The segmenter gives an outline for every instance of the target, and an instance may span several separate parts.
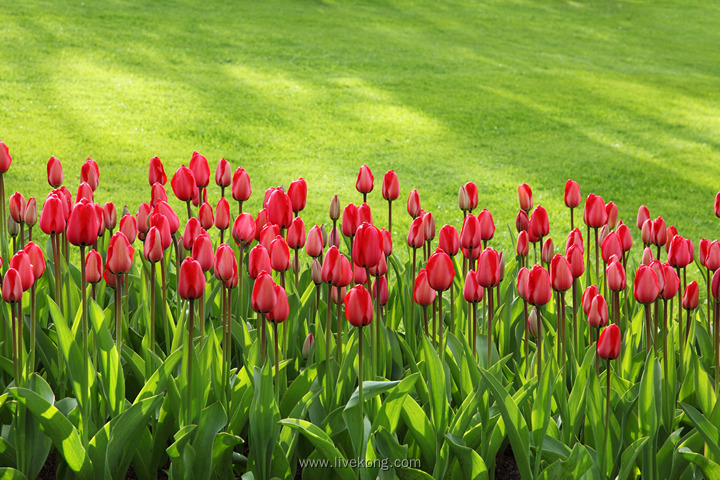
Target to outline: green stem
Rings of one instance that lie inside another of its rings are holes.
[[[359,341],[359,350],[358,354],[359,358],[358,371],[358,390],[359,408],[360,442],[358,442],[361,451],[357,453],[359,457],[362,453],[362,449],[361,445],[364,439],[364,409],[363,386],[363,331],[363,326],[358,327]]]
[[[88,339],[87,316],[87,310],[86,287],[87,287],[85,265],[85,246],[81,244],[80,249],[81,281],[82,315],[82,334],[83,380],[83,407],[81,411],[82,415],[82,437],[84,446],[88,446],[89,430],[89,385],[87,382],[89,369],[88,360]]]
[[[487,334],[487,363],[486,368],[490,368],[491,363],[492,341],[492,324],[494,311],[493,306],[493,288],[492,286],[488,288],[488,311]]]
[[[275,367],[275,400],[278,405],[280,404],[279,393],[279,384],[280,380],[279,373],[279,353],[278,330],[278,326],[277,322],[273,322],[274,338],[274,345]]]
[[[150,265],[150,332],[150,348],[152,353],[155,354],[155,323],[156,319],[155,304],[155,263],[151,262]]]
[[[325,334],[326,338],[325,359],[325,379],[326,383],[325,387],[326,393],[326,409],[328,413],[330,410],[331,392],[330,373],[330,349],[332,332],[331,331],[331,301],[332,303],[331,294],[331,284],[328,282],[327,288],[326,329]]]
[[[189,299],[189,319],[188,336],[187,351],[188,365],[187,390],[186,389],[187,399],[186,425],[190,425],[192,422],[192,414],[191,410],[192,396],[191,392],[192,388],[192,380],[193,344],[194,322],[195,310],[194,299]]]

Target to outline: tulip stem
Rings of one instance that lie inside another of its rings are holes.
[[[202,344],[202,340],[204,333],[205,322],[204,315],[205,317],[204,304],[204,289],[199,300],[199,333]],[[205,274],[203,271],[203,282],[205,279]]]
[[[667,333],[667,299],[664,299],[663,324],[663,350],[664,354],[663,356],[664,376],[666,383],[668,378],[668,356]]]
[[[572,207],[570,207],[571,227],[571,231],[574,230],[574,208]]]
[[[573,344],[575,347],[576,354],[575,352],[576,357],[580,357],[580,347],[578,327],[577,316],[577,278],[573,278],[572,289],[572,299],[573,317],[572,321],[573,337]]]
[[[296,293],[300,294],[299,293],[299,258],[298,248],[293,249],[295,251],[293,267],[294,277],[295,282],[294,283]]]
[[[388,230],[392,235],[392,200],[388,200]]]
[[[591,226],[587,225],[586,244],[587,244],[586,251],[586,267],[585,271],[586,275],[586,288],[591,285],[590,272],[590,227]]]
[[[473,356],[477,354],[477,302],[472,302],[472,336],[471,334]]]
[[[360,441],[358,445],[361,450],[357,453],[359,458],[362,452],[362,447],[361,445],[364,438],[364,409],[363,386],[364,375],[363,374],[363,326],[361,325],[358,329],[358,340],[359,344],[358,351],[358,386],[359,414],[360,436]]]
[[[341,309],[342,303],[339,297],[336,305],[336,328],[337,326],[336,335],[336,357],[339,364],[341,363],[342,348],[341,341],[341,327],[342,329],[341,320]],[[340,288],[336,287],[338,291],[338,296],[339,296],[340,292]]]
[[[454,310],[455,299],[454,292],[454,263],[453,265],[453,280],[450,285],[450,314],[451,328],[453,333],[458,337],[458,328],[456,320],[455,321]]]
[[[179,291],[180,266],[181,266],[179,249],[180,241],[173,236],[173,240],[175,252],[175,257],[176,283],[176,292],[180,292]],[[180,297],[176,294],[176,319],[180,319],[180,310],[181,302]]]
[[[187,200],[186,202],[187,210],[188,220],[193,217],[192,211],[191,208],[191,200]],[[200,204],[200,199],[198,201]]]
[[[537,374],[539,380],[541,375],[542,355],[542,345],[543,341],[542,324],[542,307],[538,306],[537,308],[538,318],[537,356]]]
[[[195,313],[194,299],[189,299],[189,319],[187,353],[188,362],[187,364],[188,368],[187,370],[188,374],[187,379],[187,400],[186,425],[190,425],[192,420],[191,411],[192,391],[192,367],[193,355],[192,357],[193,345],[194,317]]]
[[[116,346],[119,352],[121,352],[122,344],[122,328],[121,324],[122,306],[122,296],[121,289],[122,275],[116,275],[116,287],[114,292],[115,302],[115,334]]]
[[[595,276],[596,282],[598,281],[599,277],[599,250],[598,231],[598,227],[594,228],[595,244]]]
[[[378,274],[375,278],[376,296],[375,301],[376,305],[376,317],[375,321],[376,325],[376,332],[375,336],[376,342],[376,367],[378,370],[377,374],[379,374],[381,358],[380,352],[381,344],[380,340],[381,330],[381,323],[382,321],[380,313],[380,297],[381,293],[380,290],[379,281],[380,275]],[[372,297],[372,290],[371,295]]]
[[[445,348],[443,340],[444,317],[443,316],[442,296],[443,291],[438,291],[438,315],[439,333],[439,337],[440,357],[441,361],[444,361]]]
[[[651,309],[650,304],[645,304],[645,313],[646,335],[646,355],[650,351],[651,347],[652,338],[651,329],[652,320]]]
[[[491,285],[488,289],[488,311],[487,334],[487,363],[486,368],[489,369],[491,364],[492,329],[493,313],[493,288]]]
[[[710,270],[706,268],[706,287],[707,309],[707,313],[706,317],[708,321],[708,325],[710,325],[711,319],[711,275]]]
[[[244,245],[239,245],[238,268],[238,307],[240,310],[240,317],[242,318],[244,313],[243,310],[242,295],[243,297],[243,278],[244,274],[242,266],[243,268]]]
[[[375,351],[378,347],[378,339],[375,338],[375,331],[371,326],[370,331],[370,347],[371,351],[370,364],[370,372],[371,378],[374,378],[378,365],[376,364],[375,357],[376,356]],[[366,288],[371,298],[372,298],[372,288],[370,271],[368,267],[365,268],[366,278]],[[338,307],[338,327],[340,324],[340,312]],[[340,288],[338,288],[338,298],[340,295]],[[340,301],[340,298],[337,299]]]
[[[275,400],[278,405],[280,404],[279,395],[279,351],[278,330],[278,326],[277,322],[273,322],[274,338],[274,345],[275,367]]]
[[[332,301],[331,296],[331,284],[327,283],[327,297],[326,320],[326,329],[325,334],[326,338],[325,359],[325,379],[326,383],[325,387],[326,391],[326,410],[329,414],[330,408],[331,395],[330,370],[330,342],[332,334],[331,329],[331,305]]]
[[[51,233],[51,242],[53,253],[53,260],[55,273],[55,277],[54,281],[55,285],[55,300],[57,304],[62,312],[61,278],[62,279],[60,271],[61,265],[60,255],[59,253],[60,247],[59,242],[59,238],[57,233]]]
[[[561,365],[564,366],[566,362],[567,355],[566,348],[566,321],[565,302],[564,297],[565,291],[559,293],[559,311],[560,315],[561,343],[562,347],[561,358]]]
[[[87,304],[86,291],[87,287],[85,263],[85,246],[80,244],[81,285],[82,311],[82,333],[83,379],[87,382],[89,368],[88,363],[88,346],[87,311]],[[89,420],[88,416],[89,408],[89,384],[83,390],[83,408],[81,409],[83,430],[82,431],[83,445],[88,446],[89,426]]]
[[[425,335],[428,337],[429,337],[428,325],[428,318],[427,305],[426,305],[424,306],[423,306],[424,326]]]
[[[432,343],[436,345],[437,345],[437,297],[433,300],[432,305]]]
[[[690,328],[691,320],[691,312],[689,309],[686,313],[686,343],[689,339]],[[683,267],[683,286],[681,291],[684,293],[687,287],[686,271],[686,267]]]
[[[529,339],[528,316],[528,305],[527,300],[523,299],[523,307],[524,319],[525,329],[524,342],[525,360],[529,366]]]
[[[656,298],[654,305],[654,323],[653,342],[654,352],[657,359],[658,357],[658,344],[657,337],[659,322],[659,299]]]
[[[683,334],[683,319],[682,296],[682,289],[678,288],[677,296],[678,300],[679,330],[680,356],[680,364],[682,365],[684,357],[685,337]],[[676,267],[676,271],[679,279],[683,277],[680,276],[680,267]]]
[[[155,268],[155,263],[150,262],[150,348],[152,353],[155,354],[155,315],[156,317],[155,308],[155,275],[156,277]]]
[[[12,303],[10,303],[11,312],[12,338],[13,359],[13,363],[15,379],[15,387],[20,386],[21,382],[19,367],[20,364],[18,358],[19,347],[18,346],[18,336],[16,331],[17,323],[16,306]]]
[[[34,372],[35,367],[36,343],[36,325],[37,321],[36,316],[36,286],[34,282],[31,288],[31,320],[31,327],[30,350],[30,360],[29,364],[30,372]]]
[[[415,335],[414,312],[415,305],[414,296],[414,284],[416,280],[416,263],[417,249],[413,247],[412,264],[412,275],[410,283],[410,316],[409,323],[407,320],[405,327],[408,338],[410,344],[410,348],[413,353],[415,352]],[[425,331],[427,337],[427,307],[425,307],[425,316],[426,320]]]
[[[261,328],[261,365],[265,366],[264,365],[266,360],[266,318],[259,313],[258,314],[258,322]]]
[[[165,255],[163,251],[163,256],[160,261],[161,269],[161,273],[162,305],[163,319],[165,331],[166,354],[169,355],[172,348],[170,322],[167,313],[167,284],[165,260]]]

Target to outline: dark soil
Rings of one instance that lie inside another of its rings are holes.
[[[521,478],[511,447],[509,445],[505,451],[501,453],[496,457],[495,476],[495,480],[520,480]]]
[[[38,476],[38,480],[54,480],[56,477],[58,465],[57,458],[57,451],[53,448],[52,448],[47,458],[45,463]]]

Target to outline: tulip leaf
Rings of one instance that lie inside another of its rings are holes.
[[[411,390],[415,385],[416,381],[420,378],[420,374],[410,374],[401,380],[399,383],[387,396],[374,420],[371,432],[375,431],[381,426],[385,428],[390,434],[394,434],[398,426],[398,422],[402,411],[405,399]]]
[[[700,468],[705,476],[705,478],[712,479],[720,479],[720,465],[717,463],[702,455],[689,451],[684,451],[681,448],[680,454],[683,458],[691,462]]]
[[[303,372],[298,375],[285,393],[280,403],[280,413],[283,418],[287,417],[290,411],[298,404],[299,400],[305,396],[309,391],[313,383],[317,377],[317,364],[312,364],[306,368]]]
[[[485,384],[495,399],[497,407],[500,411],[505,423],[510,441],[520,473],[523,478],[532,478],[529,455],[530,449],[530,436],[527,425],[516,403],[506,390],[493,374],[482,368],[480,372],[485,382]]]
[[[182,350],[176,350],[169,355],[162,364],[150,377],[145,383],[143,387],[136,397],[134,403],[136,403],[152,396],[154,396],[163,391],[177,364],[182,357]]]
[[[125,384],[124,377],[119,355],[115,344],[105,321],[105,317],[102,310],[95,301],[91,300],[88,305],[88,316],[93,329],[95,333],[96,347],[101,371],[100,382],[105,397],[112,412],[113,416],[119,415],[122,411],[125,401]]]
[[[249,442],[250,450],[250,458],[253,463],[258,480],[269,480],[271,476],[271,471],[273,451],[279,435],[280,429],[278,423],[280,416],[274,395],[273,377],[270,362],[266,362],[262,370],[256,367],[254,371],[254,394],[250,408],[249,423],[249,437],[253,441]]]
[[[0,470],[0,480],[26,480],[27,478],[23,473],[16,469],[9,467],[2,467]]]
[[[433,480],[433,477],[424,471],[410,468],[398,468],[394,470],[396,475],[399,480]]]
[[[697,430],[704,440],[706,444],[712,453],[715,459],[720,459],[720,431],[705,417],[697,410],[693,407],[684,403],[679,404],[687,416],[690,422]]]
[[[291,418],[281,420],[279,423],[299,431],[316,449],[321,458],[330,461],[333,465],[337,465],[332,471],[337,474],[344,480],[356,480],[356,475],[352,469],[345,465],[338,465],[335,462],[339,460],[344,460],[345,456],[339,451],[330,437],[322,430],[317,426],[304,420]]]
[[[436,458],[436,442],[434,429],[425,412],[412,397],[408,395],[404,401],[401,416],[408,430],[415,440],[425,461],[422,465],[427,465],[429,469],[435,464]]]
[[[425,360],[425,368],[426,372],[425,379],[429,388],[433,424],[438,438],[445,434],[447,424],[447,408],[450,400],[447,389],[445,371],[442,362],[426,336],[422,336],[422,349]]]
[[[635,468],[636,459],[649,438],[647,437],[642,437],[628,446],[623,453],[619,465],[621,468],[616,480],[624,480],[629,479]]]
[[[69,468],[77,474],[79,478],[88,479],[93,479],[93,465],[83,446],[77,431],[68,419],[55,407],[38,394],[28,389],[16,387],[9,390],[21,405],[25,405],[39,422],[44,432],[48,436],[67,463]]]
[[[458,460],[462,474],[464,479],[475,480],[485,480],[489,478],[487,467],[481,457],[474,451],[466,446],[463,440],[460,438],[448,433],[445,436],[451,449]]]
[[[561,459],[557,460],[544,469],[538,478],[540,480],[551,480],[563,478],[570,479],[578,479],[583,477],[593,466],[593,459],[586,447],[577,443],[566,460]]]

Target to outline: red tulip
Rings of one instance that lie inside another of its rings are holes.
[[[134,249],[130,244],[127,237],[121,232],[117,232],[111,237],[108,248],[106,267],[111,273],[118,274],[124,274],[129,272],[132,266],[134,254]]]
[[[166,217],[158,213],[154,213],[150,218],[150,227],[156,227],[160,233],[161,237],[161,244],[164,251],[172,244],[172,237],[170,232],[169,223]]]
[[[255,223],[252,217],[249,213],[242,213],[234,220],[232,232],[233,238],[238,246],[247,247],[255,238]]]
[[[281,236],[280,228],[276,225],[272,224],[268,224],[263,227],[260,237],[260,243],[270,252],[270,244],[276,237]]]
[[[530,271],[528,277],[528,302],[533,305],[540,306],[547,304],[551,300],[552,296],[550,280],[548,272],[542,267],[536,264]]]
[[[407,210],[411,217],[416,218],[419,216],[421,208],[419,193],[415,188],[410,193],[408,198],[407,205]]]
[[[674,267],[683,268],[690,264],[693,259],[690,253],[688,244],[684,238],[679,235],[676,235],[671,242],[668,252],[668,263]]]
[[[40,222],[40,229],[46,234],[55,234],[64,231],[66,225],[66,221],[63,212],[63,204],[61,199],[55,195],[50,195],[46,200],[41,213]]]
[[[382,246],[384,254],[386,257],[392,254],[393,249],[392,238],[391,233],[387,230],[381,227],[380,231],[382,239]]]
[[[151,187],[156,183],[163,185],[167,182],[167,177],[165,173],[163,165],[160,159],[156,156],[149,161],[149,167],[148,180]]]
[[[324,258],[321,271],[321,279],[323,283],[336,284],[340,282],[341,276],[341,268],[342,268],[340,260],[341,255],[336,246],[331,246],[328,250]]]
[[[665,221],[662,217],[657,217],[652,223],[652,243],[659,246],[665,245],[667,238],[667,233]]]
[[[338,229],[336,228],[332,228],[328,237],[328,245],[333,246],[335,246],[339,248],[341,242],[340,233]]]
[[[288,195],[290,198],[291,203],[293,212],[297,213],[305,208],[307,195],[307,184],[303,177],[299,179],[294,181],[290,185],[288,189]]]
[[[382,236],[377,228],[367,223],[363,223],[358,228],[355,234],[355,240],[353,244],[352,255],[354,263],[360,266],[367,268],[375,266],[379,263],[380,259],[383,254],[382,243]]]
[[[607,220],[606,221],[608,228],[612,230],[616,228],[618,216],[618,207],[611,200],[605,207]]]
[[[214,263],[214,254],[212,242],[206,232],[202,234],[198,235],[193,244],[192,251],[192,258],[199,263],[203,272],[211,271]]]
[[[176,171],[171,180],[171,186],[174,193],[179,200],[185,202],[192,200],[196,190],[196,181],[192,170],[183,165]]]
[[[519,234],[517,239],[516,250],[517,255],[525,257],[529,254],[529,246],[528,233],[525,231],[521,231]]]
[[[117,223],[117,212],[114,204],[110,202],[105,203],[102,209],[103,211],[103,219],[105,227],[110,230],[114,230]]]
[[[568,179],[565,185],[565,193],[564,198],[566,206],[570,208],[575,208],[579,206],[581,202],[581,195],[579,186],[574,180]]]
[[[480,227],[479,220],[474,215],[468,215],[465,219],[460,235],[460,245],[465,249],[477,249],[480,247],[482,239],[480,232]]]
[[[104,270],[103,277],[106,283],[110,288],[115,289],[125,284],[125,280],[126,276],[124,275],[116,275],[109,271],[106,266]]]
[[[320,256],[324,247],[322,236],[320,229],[317,225],[314,225],[308,233],[307,238],[305,245],[305,250],[308,255],[314,258],[316,258]]]
[[[651,247],[647,247],[643,250],[643,254],[641,260],[641,264],[645,265],[649,265],[654,259],[652,251],[650,248]]]
[[[656,300],[660,292],[660,288],[656,274],[650,266],[640,265],[635,276],[634,285],[634,296],[637,301],[644,304],[650,304]]]
[[[682,307],[687,310],[693,310],[697,308],[699,301],[699,288],[697,282],[693,281],[688,284],[684,292],[682,299]]]
[[[674,237],[678,235],[678,232],[676,227],[672,225],[666,229],[666,241],[665,246],[666,252],[668,252],[671,244]]]
[[[585,223],[592,228],[600,228],[607,223],[607,214],[604,202],[602,198],[591,193],[586,199],[584,214]]]
[[[35,280],[32,263],[28,254],[23,250],[19,250],[10,260],[9,267],[16,270],[19,273],[23,291],[29,290],[32,286]]]
[[[620,239],[622,246],[623,252],[626,252],[630,250],[633,244],[633,242],[630,230],[625,224],[622,224],[618,227],[616,232]]]
[[[454,226],[445,224],[440,230],[439,235],[439,248],[452,257],[458,253],[459,247],[459,238],[457,230]]]
[[[713,240],[715,241],[710,242],[707,248],[707,253],[705,259],[705,264],[708,269],[714,272],[720,268],[720,244],[717,240]]]
[[[366,203],[364,203],[357,208],[357,226],[361,225],[363,223],[367,223],[372,224],[372,215],[370,206]]]
[[[537,206],[533,212],[530,218],[529,227],[529,232],[536,237],[541,238],[547,236],[549,233],[549,221],[548,217],[547,212],[542,206]]]
[[[267,314],[274,308],[277,302],[277,293],[275,290],[275,284],[272,278],[267,271],[260,272],[255,281],[252,293],[251,302],[252,309],[256,312]]]
[[[379,261],[377,265],[369,268],[370,276],[383,276],[387,274],[388,268],[385,254],[382,254]]]
[[[5,143],[0,140],[0,174],[6,173],[9,169],[12,162],[12,159],[9,153],[9,150]]]
[[[608,282],[608,288],[612,291],[620,292],[626,288],[626,277],[625,270],[620,262],[616,261],[609,264],[606,270],[606,275]]]
[[[76,246],[86,246],[94,244],[98,237],[99,224],[94,205],[87,200],[83,199],[73,207],[68,223],[66,235],[69,242]]]
[[[597,328],[607,325],[608,321],[608,307],[606,301],[602,295],[599,294],[594,296],[588,313],[588,322],[590,326]]]
[[[525,183],[518,186],[518,193],[520,209],[526,212],[528,212],[532,209],[533,205],[532,191],[529,185]]]
[[[465,300],[470,303],[477,303],[482,301],[484,294],[484,290],[482,286],[477,282],[477,278],[476,272],[470,270],[466,276],[463,294]]]
[[[350,203],[345,208],[342,213],[342,222],[341,226],[343,235],[347,237],[353,237],[359,225],[358,222],[358,209],[354,204]]]
[[[425,231],[423,225],[422,217],[416,217],[411,224],[410,228],[408,232],[407,243],[409,247],[414,248],[420,248],[424,245],[425,239]]]
[[[229,163],[226,159],[222,158],[218,162],[216,167],[215,178],[215,182],[217,186],[221,187],[227,187],[231,185],[232,181],[232,172],[231,167]]]
[[[229,289],[232,289],[238,286],[239,281],[238,268],[238,264],[234,261],[234,257],[233,255],[232,276],[224,282],[224,286]]]
[[[188,300],[193,299],[198,299],[202,297],[205,290],[206,280],[200,263],[196,260],[192,258],[186,258],[182,263],[180,267],[178,293],[181,298]]]
[[[183,247],[188,251],[192,250],[195,240],[204,230],[201,226],[199,221],[196,217],[192,217],[187,220],[182,238]]]
[[[644,244],[649,245],[654,243],[653,226],[653,221],[648,218],[643,224],[641,228],[641,238]]]
[[[244,201],[248,200],[252,192],[249,174],[240,166],[234,173],[232,181],[232,197],[237,201]]]
[[[550,266],[550,276],[552,289],[556,291],[567,291],[572,287],[573,279],[570,263],[561,255],[557,254],[552,258]]]
[[[432,254],[428,261],[426,269],[430,286],[435,290],[440,291],[444,291],[449,289],[455,275],[454,267],[451,259],[447,254],[440,250]]]
[[[339,287],[344,287],[349,285],[353,280],[354,270],[350,264],[350,263],[345,255],[339,254],[340,275],[338,281],[336,284]]]
[[[348,292],[344,298],[345,312],[346,319],[354,326],[359,327],[365,326],[370,324],[373,318],[373,309],[372,300],[370,294],[363,285],[357,285]]]
[[[24,223],[24,216],[26,208],[26,202],[24,196],[20,192],[16,192],[10,196],[9,203],[9,209],[10,215],[15,222],[19,224]]]
[[[221,197],[217,204],[215,215],[214,223],[216,227],[220,230],[224,230],[229,228],[230,223],[231,219],[229,203],[227,201],[224,197]]]
[[[662,264],[663,287],[661,292],[660,297],[666,300],[674,298],[677,294],[680,288],[680,280],[674,269],[669,264]]]
[[[653,260],[649,265],[655,274],[657,282],[659,288],[658,295],[663,292],[665,284],[664,280],[664,276],[663,265],[659,260]]]
[[[379,276],[373,283],[373,299],[380,302],[381,307],[382,306],[386,305],[389,299],[389,295],[387,279],[385,276]],[[380,289],[379,300],[378,299],[378,284]]]
[[[103,261],[101,256],[95,249],[88,251],[85,261],[85,269],[86,281],[91,284],[97,284],[103,277]]]
[[[334,221],[340,218],[340,206],[339,199],[337,195],[334,195],[332,199],[331,200],[329,208],[329,217]]]
[[[529,231],[529,219],[528,215],[524,210],[520,210],[517,215],[515,224],[517,232],[519,233],[523,231]]]
[[[257,278],[260,273],[264,271],[270,273],[272,269],[270,257],[266,248],[259,244],[250,250],[248,262],[248,272],[250,277],[254,279]]]
[[[699,245],[699,251],[698,258],[699,262],[702,266],[706,266],[706,258],[709,247],[710,242],[705,238],[701,238]]]
[[[154,183],[151,188],[151,200],[150,205],[155,206],[158,202],[163,201],[167,202],[168,200],[167,194],[163,185],[159,183]]]
[[[38,245],[31,241],[26,244],[23,250],[27,253],[27,254],[31,263],[34,280],[38,280],[44,273],[46,266],[44,255],[42,249]]]
[[[572,245],[566,253],[566,257],[570,265],[571,271],[573,278],[579,278],[584,274],[585,268],[583,258],[583,250],[582,246],[578,245]]]
[[[266,317],[268,321],[276,323],[282,323],[289,317],[289,305],[287,295],[285,289],[279,285],[274,285],[274,289],[276,297],[276,302],[274,307],[268,312]]]
[[[491,212],[484,208],[478,215],[479,227],[480,235],[482,240],[485,241],[491,240],[493,238],[495,231],[495,226]]]
[[[192,155],[189,167],[194,176],[197,187],[201,188],[205,187],[209,184],[210,170],[206,157],[196,151],[194,151]]]
[[[638,210],[637,219],[636,224],[638,229],[642,229],[645,222],[646,221],[650,219],[649,211],[647,207],[645,205],[641,205]]]
[[[162,260],[164,252],[162,245],[162,241],[160,232],[157,227],[151,227],[146,236],[144,243],[143,253],[146,259],[152,263]]]
[[[711,283],[711,289],[712,295],[716,301],[720,300],[720,268],[714,272]]]
[[[373,190],[373,186],[374,178],[371,171],[367,165],[363,165],[360,169],[358,175],[356,183],[356,189],[361,193],[365,194],[369,193]]]
[[[715,198],[714,207],[714,209],[716,216],[720,218],[720,193],[719,191]]]
[[[548,237],[544,242],[541,249],[541,261],[546,264],[549,264],[552,260],[553,256],[555,255],[554,246],[552,239]]]
[[[93,192],[96,190],[99,182],[99,168],[96,162],[89,157],[81,167],[81,181],[86,183],[89,185]]]
[[[622,243],[619,236],[616,232],[611,232],[603,241],[601,245],[601,252],[602,258],[605,263],[609,263],[609,260],[612,255],[614,255],[618,258],[623,258],[623,252]]]
[[[601,358],[609,360],[615,359],[620,355],[621,339],[621,335],[619,327],[615,324],[611,324],[601,332],[597,344],[597,355]]]
[[[22,301],[23,292],[22,283],[19,272],[15,269],[11,267],[7,271],[3,280],[2,287],[2,297],[5,302],[10,303],[17,303]],[[6,147],[0,141],[0,168],[3,162],[2,153],[2,147]]]
[[[215,254],[214,265],[214,276],[222,282],[225,282],[233,277],[234,272],[237,270],[237,265],[234,253],[230,246],[226,244],[220,244]]]
[[[128,213],[123,216],[120,221],[120,226],[119,231],[125,234],[131,244],[133,243],[137,237],[138,233],[137,222],[134,216]]]
[[[436,231],[434,217],[431,212],[427,212],[422,215],[423,223],[424,234],[426,242],[434,239]]]
[[[501,279],[500,276],[500,264],[498,252],[490,247],[482,251],[479,257],[475,278],[479,285],[492,288],[499,285]]]
[[[430,286],[426,269],[421,269],[416,278],[414,283],[413,298],[416,303],[422,306],[428,306],[436,299],[436,291]]]
[[[213,226],[214,222],[213,210],[209,203],[203,203],[200,207],[198,214],[198,219],[201,225],[205,230],[209,230]]]
[[[527,301],[528,297],[528,285],[529,271],[526,267],[522,267],[518,272],[518,275],[516,284],[516,288],[520,297]]]
[[[478,192],[476,184],[472,182],[468,182],[461,188],[463,188],[468,198],[468,202],[466,210],[471,211],[475,209],[478,205]]]
[[[365,284],[367,281],[367,273],[365,268],[357,265],[353,265],[353,281],[357,284]]]
[[[587,287],[582,296],[581,302],[584,314],[588,315],[592,302],[593,298],[599,294],[599,288],[595,285],[591,285]]]
[[[151,206],[144,202],[139,205],[136,221],[137,228],[141,239],[144,238],[141,236],[148,232],[149,226],[149,218],[152,211]]]
[[[98,221],[98,237],[102,237],[104,235],[105,229],[104,214],[102,206],[98,204],[93,205],[96,213],[96,217]]]
[[[399,182],[397,175],[393,170],[389,170],[384,176],[382,188],[382,196],[385,200],[392,201],[396,200],[399,196],[400,191]]]
[[[599,236],[599,240],[601,246],[603,244],[602,243],[609,234],[611,233],[607,225],[602,225],[604,226],[600,229]]]
[[[63,183],[64,179],[64,175],[61,162],[55,157],[50,157],[47,163],[47,178],[48,182],[51,186],[55,188],[59,187]]]
[[[268,250],[270,257],[271,266],[273,270],[280,272],[288,270],[290,267],[290,260],[289,249],[287,243],[281,236],[277,236],[270,244],[270,248]]]
[[[287,233],[287,243],[290,248],[294,249],[298,249],[302,248],[305,244],[306,240],[305,233],[305,226],[303,221],[300,217],[296,217],[293,221]]]

